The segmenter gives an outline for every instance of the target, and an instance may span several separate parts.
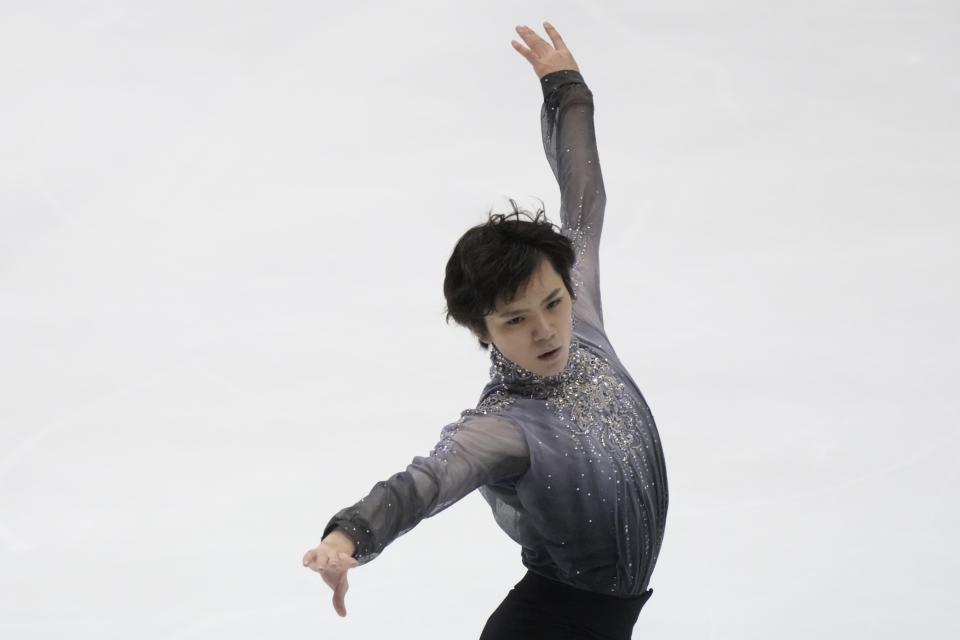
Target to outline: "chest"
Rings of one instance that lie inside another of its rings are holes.
[[[610,363],[596,354],[585,359],[574,375],[559,384],[529,386],[513,393],[501,389],[488,396],[481,404],[486,411],[500,411],[512,407],[521,414],[519,419],[540,437],[565,441],[574,451],[595,453],[621,451],[626,452],[642,446],[645,423],[652,418],[644,400],[632,383]]]

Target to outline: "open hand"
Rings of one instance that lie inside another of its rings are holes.
[[[347,577],[347,570],[358,566],[358,561],[349,555],[340,551],[331,545],[323,542],[319,546],[306,552],[303,558],[303,565],[321,574],[325,582],[334,590],[333,601],[334,608],[340,617],[345,617],[347,613],[345,606],[345,595],[349,587]]]
[[[522,25],[515,28],[529,49],[512,40],[513,47],[530,62],[539,79],[550,73],[562,70],[571,70],[580,71],[571,53],[567,48],[559,33],[550,23],[545,21],[544,27],[552,42],[552,45],[541,38],[532,30]]]

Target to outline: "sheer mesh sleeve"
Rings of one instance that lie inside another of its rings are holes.
[[[598,157],[594,123],[593,95],[579,72],[572,70],[560,70],[541,77],[544,100],[541,111],[541,127],[546,157],[559,184],[561,195],[560,213],[562,230],[573,242],[577,257],[572,276],[577,298],[574,304],[574,315],[602,330],[603,320],[599,284],[598,252],[606,200],[606,196]]]
[[[415,456],[405,470],[375,484],[369,494],[354,505],[344,508],[332,517],[323,533],[324,539],[335,527],[340,529],[357,544],[354,555],[360,566],[375,558],[386,546],[418,524],[422,519],[433,516],[459,500],[481,485],[497,482],[522,475],[529,465],[529,451],[523,431],[510,420],[498,415],[465,410],[458,421],[447,425],[441,430],[441,439],[427,457]]]

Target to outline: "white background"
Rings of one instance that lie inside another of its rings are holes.
[[[954,1],[676,2],[500,2],[4,2],[0,7],[0,634],[5,638],[473,638],[523,571],[519,548],[499,530],[477,492],[397,540],[371,563],[352,571],[346,619],[334,614],[329,587],[299,563],[332,514],[431,449],[445,424],[476,403],[490,362],[464,328],[444,325],[443,268],[457,238],[490,211],[509,211],[508,196],[531,210],[541,197],[555,223],[560,195],[540,146],[540,82],[511,44],[516,24],[555,23],[594,93],[597,137],[608,197],[600,271],[608,335],[652,407],[669,467],[670,504],[665,541],[635,638],[957,638],[960,435],[957,403],[960,150],[960,14]]]

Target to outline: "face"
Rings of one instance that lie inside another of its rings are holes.
[[[549,376],[559,374],[567,364],[572,331],[572,301],[562,279],[547,259],[543,259],[525,288],[518,289],[515,299],[508,304],[501,297],[497,301],[497,309],[485,317],[487,335],[479,337],[486,342],[491,342],[511,361],[538,375]],[[552,350],[558,350],[549,358],[539,357]]]

